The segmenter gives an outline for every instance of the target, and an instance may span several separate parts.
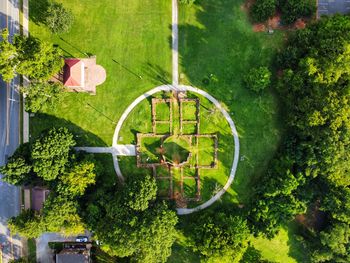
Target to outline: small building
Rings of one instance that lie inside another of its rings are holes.
[[[106,73],[105,69],[101,66],[96,64],[96,57],[92,57],[88,58],[66,58],[65,63],[63,69],[62,79],[61,80],[64,86],[69,90],[73,92],[86,92],[95,95],[96,93],[96,86],[101,85],[106,79]]]
[[[47,188],[43,187],[33,187],[31,190],[31,208],[34,210],[40,212],[43,207],[44,203],[48,197],[48,196],[50,192]]]
[[[68,243],[64,243],[64,248],[55,255],[55,262],[58,263],[90,263],[91,261],[91,254],[90,252],[91,248],[91,244]]]
[[[25,210],[30,209],[32,209],[38,212],[40,212],[43,207],[44,203],[48,197],[50,190],[49,191],[46,187],[42,187],[36,186],[32,188],[31,187],[27,188],[26,186],[24,189],[24,208]]]
[[[318,0],[317,3],[317,18],[319,18],[323,15],[333,15],[337,13],[342,14],[346,14],[350,13],[350,1],[348,0]]]

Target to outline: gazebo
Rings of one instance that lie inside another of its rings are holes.
[[[63,77],[62,81],[65,86],[71,91],[76,92],[86,92],[95,95],[96,93],[96,86],[102,84],[106,79],[106,73],[105,69],[101,66],[96,64],[96,57],[92,57],[88,58],[65,58],[65,64],[63,70]]]

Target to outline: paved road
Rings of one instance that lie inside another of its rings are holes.
[[[19,81],[17,78],[9,84],[4,83],[0,78],[0,165],[4,164],[8,156],[11,156],[19,144],[19,109],[19,95],[17,91]],[[3,262],[8,262],[8,259],[21,257],[21,243],[19,237],[11,237],[11,236],[6,226],[7,219],[18,214],[20,210],[19,189],[16,187],[8,185],[0,180],[0,243],[2,246]],[[11,35],[19,32],[19,17],[18,0],[0,0],[0,28],[8,28]]]
[[[318,0],[318,10],[317,14],[319,18],[321,16],[324,15],[332,15],[338,13],[342,14],[346,14],[350,13],[350,0]]]

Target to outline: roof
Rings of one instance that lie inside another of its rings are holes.
[[[65,63],[63,73],[63,84],[68,87],[84,87],[85,78],[84,75],[84,64],[80,59],[72,58],[68,58],[70,59],[65,59]]]
[[[47,198],[49,193],[49,190],[45,188],[39,187],[35,187],[31,189],[32,199],[32,209],[36,211],[40,211],[43,207],[43,205]]]
[[[84,263],[89,262],[89,261],[84,254],[56,254],[56,263]]]

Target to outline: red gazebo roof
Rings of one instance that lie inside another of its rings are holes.
[[[63,73],[63,84],[68,87],[83,87],[84,85],[84,66],[83,62],[79,59],[65,59],[65,63]]]

